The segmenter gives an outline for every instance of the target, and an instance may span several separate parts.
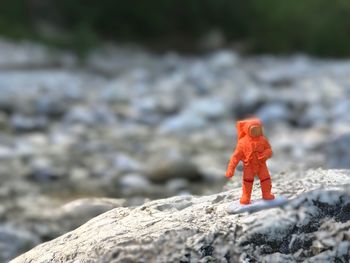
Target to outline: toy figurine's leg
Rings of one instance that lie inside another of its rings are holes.
[[[245,167],[244,170],[243,174],[242,189],[242,196],[240,200],[240,203],[243,204],[249,204],[250,202],[254,179],[254,175],[253,171],[249,168]]]
[[[268,170],[266,166],[266,164],[265,164],[261,166],[259,170],[258,176],[260,180],[262,195],[263,199],[268,200],[273,200],[275,197],[271,192],[272,187],[271,178]]]

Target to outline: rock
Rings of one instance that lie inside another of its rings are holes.
[[[127,174],[122,176],[119,181],[119,185],[121,189],[122,192],[127,196],[144,194],[150,191],[150,183],[146,177],[139,174]]]
[[[176,96],[163,95],[158,97],[158,106],[157,110],[163,115],[172,115],[177,113],[181,108],[181,101],[180,103],[181,98],[177,98]]]
[[[7,262],[18,254],[27,250],[40,243],[40,241],[38,237],[33,236],[30,232],[9,226],[5,225],[0,225],[0,245],[1,249],[0,256],[0,262]]]
[[[17,115],[16,113],[11,119],[11,125],[12,127],[15,132],[29,132],[40,131],[44,131],[47,129],[48,125],[48,120],[44,117],[28,117],[21,115]]]
[[[89,173],[86,169],[80,168],[75,168],[70,171],[70,181],[71,179],[73,183],[78,184],[85,181],[89,180]]]
[[[238,55],[231,51],[227,51],[223,50],[224,51],[219,51],[214,53],[211,57],[209,62],[211,67],[216,70],[221,70],[224,68],[232,68],[238,61]]]
[[[228,115],[228,108],[225,101],[223,99],[217,98],[211,98],[207,99],[203,99],[194,101],[189,107],[188,112],[193,112],[199,115],[204,117],[209,120],[215,120],[219,119]]]
[[[342,134],[344,135],[337,136],[329,140],[329,142],[325,143],[324,146],[325,151],[326,155],[326,161],[327,167],[331,168],[344,169],[349,169],[350,167],[349,157],[350,155],[350,135],[348,134]]]
[[[298,122],[302,126],[314,126],[322,124],[326,124],[328,121],[328,114],[326,108],[321,105],[317,104],[313,104],[308,107],[306,111],[301,117]]]
[[[44,95],[39,97],[36,103],[36,106],[38,114],[48,116],[54,118],[58,118],[64,115],[65,112],[68,106],[63,103],[64,98],[55,98],[51,95],[47,94]]]
[[[101,106],[97,107],[93,107],[77,106],[71,109],[64,117],[65,121],[70,124],[78,123],[79,124],[84,124],[89,126],[93,125],[106,124],[114,124],[116,121],[116,116],[106,107]]]
[[[115,157],[114,162],[114,164],[115,168],[119,171],[123,173],[134,172],[140,171],[141,169],[141,165],[140,163],[129,156],[124,154],[119,154]]]
[[[53,63],[53,58],[50,53],[50,51],[46,47],[35,44],[28,42],[23,41],[19,43],[10,42],[4,39],[0,39],[0,68],[12,68],[29,67],[48,66]]]
[[[205,119],[199,114],[190,111],[188,112],[183,112],[173,117],[171,117],[167,119],[160,125],[159,129],[160,133],[184,133],[204,128],[207,123]]]
[[[16,151],[15,151],[9,147],[4,146],[0,146],[0,160],[8,160],[14,157],[15,155],[16,157]]]
[[[117,207],[121,207],[125,205],[125,200],[121,199],[101,198],[82,198],[70,202],[66,204],[59,208],[51,219],[55,221],[60,225],[65,226],[60,228],[65,230],[66,232],[70,231],[83,224],[92,218],[98,215]]]
[[[163,118],[177,113],[180,109],[180,104],[176,96],[167,95],[160,95],[156,96],[152,96],[144,97],[137,99],[132,100],[132,106],[136,111],[136,120],[142,123],[153,125],[158,125],[163,119]]]
[[[30,171],[28,177],[29,178],[35,181],[42,182],[49,182],[56,181],[60,179],[64,176],[64,171],[60,169],[53,167],[51,160],[44,157],[40,157],[33,159],[30,163]]]
[[[350,104],[348,100],[339,100],[341,101],[337,101],[337,103],[335,103],[331,109],[331,116],[336,119],[337,118],[344,118],[342,117],[346,114],[345,113],[349,112],[350,106]]]
[[[188,67],[187,77],[190,82],[194,87],[197,93],[197,94],[204,95],[208,95],[210,91],[214,88],[215,82],[213,79],[213,75],[210,71],[207,64],[203,61],[195,61],[194,63],[190,64],[189,69]]]
[[[114,76],[119,74],[131,69],[138,68],[142,68],[148,69],[156,67],[155,62],[150,54],[143,52],[139,48],[132,46],[133,47],[118,46],[120,47],[109,45],[101,45],[98,49],[91,51],[86,60],[86,63],[89,69],[104,75],[110,76]]]
[[[263,106],[257,111],[256,116],[260,118],[263,122],[264,124],[268,125],[272,124],[276,122],[288,122],[291,116],[291,113],[287,106],[281,103],[270,103]]]
[[[189,186],[189,184],[187,180],[182,178],[175,178],[177,179],[173,179],[169,180],[166,184],[166,187],[170,193],[177,194],[181,193],[182,192],[187,190]]]
[[[0,130],[3,131],[8,131],[10,127],[9,122],[7,117],[4,113],[0,112]]]
[[[236,189],[209,196],[184,196],[152,201],[135,208],[117,208],[96,217],[77,229],[58,238],[40,245],[13,260],[12,263],[29,262],[116,262],[220,262],[291,262],[308,260],[312,262],[348,262],[350,250],[348,238],[349,221],[342,223],[335,220],[342,207],[350,202],[349,188],[350,178],[349,171],[331,170],[317,170],[313,171],[281,175],[285,178],[274,185],[274,192],[279,195],[284,193],[291,201],[281,207],[258,211],[254,213],[231,215],[225,211],[231,201],[239,198],[240,191]],[[258,188],[254,188],[253,197],[261,196]],[[304,234],[308,239],[301,240]]]
[[[179,158],[172,159],[168,159],[158,160],[156,166],[152,168],[148,175],[151,180],[158,183],[164,182],[171,179],[178,178],[183,178],[190,181],[197,181],[202,179],[202,176],[196,166],[191,162],[185,159]]]
[[[100,98],[104,101],[108,103],[122,103],[129,102],[130,99],[128,93],[127,88],[123,87],[123,83],[120,83],[120,80],[116,79],[118,80],[112,81],[105,87],[103,88],[102,89],[100,93]]]
[[[290,58],[286,61],[284,61],[277,59],[266,58],[264,67],[260,67],[256,74],[257,78],[262,82],[263,82],[278,86],[288,84],[295,79],[305,77],[309,75],[315,74],[317,71],[313,69],[312,65],[312,61],[308,57],[304,56],[295,56]]]

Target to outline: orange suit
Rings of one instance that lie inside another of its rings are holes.
[[[239,161],[243,161],[243,169],[242,196],[240,200],[240,204],[249,204],[250,202],[251,194],[255,175],[259,176],[263,199],[268,200],[274,199],[274,195],[271,192],[272,185],[270,175],[265,161],[272,156],[272,152],[270,144],[263,135],[262,128],[262,122],[258,119],[247,119],[237,122],[237,135],[238,139],[236,148],[232,155],[225,175],[229,178],[234,175],[234,171]]]

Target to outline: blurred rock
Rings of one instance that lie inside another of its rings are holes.
[[[9,121],[7,117],[4,113],[0,112],[0,130],[3,131],[8,131],[10,129],[10,125]]]
[[[349,169],[350,167],[350,134],[344,134],[334,138],[328,142],[324,144],[324,150],[326,154],[326,157],[327,167],[331,168],[342,169]]]
[[[290,82],[296,79],[301,78],[308,76],[312,74],[318,73],[318,69],[314,69],[312,60],[305,56],[302,55],[298,56],[292,57],[286,60],[277,59],[265,57],[265,67],[261,67],[257,73],[257,76],[260,81],[279,86],[287,84],[289,86]]]
[[[159,128],[160,133],[184,133],[199,129],[204,128],[207,123],[205,119],[199,114],[190,111],[188,112],[183,112],[173,117],[171,117],[164,121]]]
[[[0,256],[0,262],[9,262],[9,260],[13,258],[20,253],[24,252],[38,244],[39,244],[40,240],[31,233],[25,230],[23,230],[9,226],[4,225],[0,225],[0,245],[1,249]]]
[[[63,179],[64,173],[63,169],[54,168],[51,161],[49,159],[42,157],[38,157],[40,158],[35,158],[30,164],[30,174],[27,176],[31,179],[35,181],[42,182],[50,182],[58,180]]]
[[[28,132],[41,131],[45,131],[47,128],[49,124],[48,120],[44,117],[38,116],[40,117],[28,117],[21,115],[14,115],[11,119],[11,125],[15,132]]]
[[[47,66],[52,65],[54,60],[49,51],[49,49],[43,46],[23,41],[19,43],[10,42],[4,39],[0,39],[0,68],[9,68],[32,67]]]
[[[84,198],[75,200],[63,205],[60,209],[58,209],[57,215],[50,220],[57,220],[57,223],[63,225],[67,226],[65,231],[70,231],[83,224],[92,218],[98,215],[117,207],[121,207],[125,205],[125,200],[121,199],[101,198]]]
[[[303,126],[315,126],[321,124],[326,124],[328,121],[329,116],[328,112],[323,105],[315,104],[309,106],[306,111],[305,114],[303,114],[299,120],[299,124]]]
[[[38,97],[37,106],[37,111],[39,115],[44,115],[55,118],[59,118],[59,117],[63,116],[67,108],[67,105],[63,102],[63,98],[54,98],[49,95],[44,95],[39,98]]]
[[[238,63],[238,58],[237,54],[231,51],[217,51],[219,52],[215,52],[211,57],[209,62],[211,67],[216,70],[220,70],[224,68],[231,68],[236,65],[237,61]]]
[[[187,180],[192,181],[201,180],[202,176],[196,166],[188,160],[179,158],[181,159],[167,159],[159,160],[156,166],[152,168],[149,174],[149,178],[153,181],[159,183],[167,181],[171,179],[178,178],[183,178]]]
[[[166,182],[166,187],[170,193],[177,194],[182,193],[180,192],[186,191],[189,187],[189,185],[188,180],[187,180],[183,178],[174,178],[176,179],[172,179]]]
[[[78,184],[87,180],[89,180],[89,173],[87,169],[79,168],[75,168],[71,170],[70,175],[70,179],[77,184]]]
[[[203,99],[194,101],[190,106],[188,110],[188,112],[194,112],[201,116],[202,116],[209,120],[215,120],[219,119],[228,115],[228,108],[225,101],[221,99],[217,98],[211,98],[209,99]]]
[[[119,183],[121,190],[124,194],[128,196],[131,195],[141,195],[151,191],[150,183],[146,177],[139,174],[125,174],[120,178]]]
[[[287,106],[283,104],[279,103],[271,103],[265,105],[260,108],[256,114],[256,116],[260,118],[263,122],[263,123],[267,125],[272,124],[276,122],[283,121],[287,121],[290,119],[291,113]]]
[[[117,169],[122,173],[133,172],[139,171],[141,168],[141,164],[137,161],[133,159],[129,156],[122,154],[118,154],[115,158],[115,162],[114,164]]]
[[[96,125],[101,124],[111,124],[115,123],[116,119],[115,115],[107,108],[102,106],[94,107],[76,106],[71,109],[64,117],[64,118],[67,123],[74,124]]]

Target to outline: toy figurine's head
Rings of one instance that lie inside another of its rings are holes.
[[[252,125],[249,128],[249,135],[252,137],[258,137],[262,135],[262,126],[260,125],[254,125],[256,124]]]
[[[262,124],[261,120],[256,118],[250,118],[252,119],[248,119],[242,120],[237,122],[237,128],[238,140],[246,135],[248,135],[251,137],[258,137],[263,135],[263,131]]]

